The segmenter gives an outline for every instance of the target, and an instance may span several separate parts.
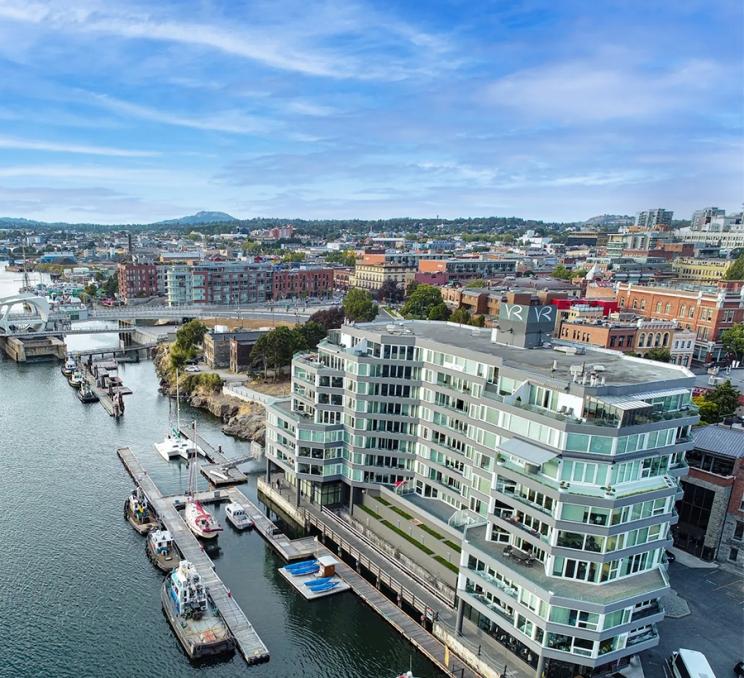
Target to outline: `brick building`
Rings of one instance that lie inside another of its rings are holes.
[[[118,263],[117,272],[120,297],[126,302],[136,298],[142,298],[161,295],[165,294],[165,287],[164,266],[153,263],[130,263]]]
[[[702,363],[721,360],[724,356],[720,336],[723,331],[744,320],[744,289],[742,281],[719,282],[717,286],[694,286],[656,287],[619,283],[616,289],[616,299],[621,310],[632,311],[647,318],[658,320],[677,320],[682,328],[694,331],[696,335],[694,361]]]
[[[332,268],[308,267],[296,269],[275,269],[273,273],[272,298],[276,300],[291,298],[318,297],[330,294],[334,288],[334,272]]]
[[[240,345],[235,349],[236,353],[235,358],[237,364],[245,365],[245,348],[251,349],[258,339],[266,331],[258,330],[248,330],[242,329],[230,330],[225,326],[216,326],[204,336],[204,362],[212,369],[229,367],[235,371],[232,366],[233,360],[231,343],[235,342]]]
[[[686,454],[690,473],[682,481],[684,495],[678,504],[679,522],[673,529],[675,545],[703,559],[731,563],[744,570],[744,429],[719,425],[712,425],[695,430],[694,449]]]

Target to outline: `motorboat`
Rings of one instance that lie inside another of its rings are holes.
[[[247,515],[243,506],[236,502],[230,502],[225,509],[226,518],[236,529],[241,530],[253,527],[253,520]]]
[[[84,382],[84,378],[82,374],[79,370],[75,369],[75,371],[70,375],[68,379],[70,386],[76,389],[80,389]]]
[[[77,394],[80,401],[84,403],[91,403],[98,402],[99,398],[98,396],[90,387],[84,380]]]
[[[182,559],[179,564],[165,579],[161,592],[161,600],[164,612],[174,632],[189,658],[196,659],[229,653],[234,650],[235,642],[225,622],[219,614],[199,574],[191,562]]]
[[[68,356],[65,361],[61,369],[61,370],[64,375],[69,377],[75,370],[77,366],[74,357]]]
[[[129,496],[125,502],[124,509],[124,516],[139,534],[146,534],[151,530],[157,528],[158,525],[154,517],[154,513],[151,508],[148,501],[141,488],[137,487]]]
[[[176,568],[181,561],[171,534],[167,529],[155,529],[148,534],[146,544],[146,554],[156,567],[165,572],[169,572]]]

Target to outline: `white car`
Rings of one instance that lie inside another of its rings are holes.
[[[196,373],[200,372],[200,368],[198,366],[194,365],[189,365],[185,367],[185,371],[188,372],[192,373]]]

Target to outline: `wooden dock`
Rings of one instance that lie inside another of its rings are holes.
[[[267,648],[240,607],[215,571],[213,563],[181,517],[176,508],[173,497],[163,496],[157,486],[141,464],[130,448],[118,448],[117,454],[132,478],[143,491],[160,519],[170,532],[179,550],[184,558],[192,562],[201,576],[210,596],[235,639],[237,647],[247,663],[254,664],[268,660],[270,656]]]
[[[100,403],[109,415],[115,417],[123,416],[123,411],[117,413],[117,408],[115,407],[113,399],[108,390],[98,386],[95,375],[88,369],[87,363],[82,363],[81,372],[88,385],[91,389],[98,397]],[[123,400],[123,396],[132,394],[132,390],[127,387],[121,386],[116,387],[112,387],[112,395],[120,394]]]
[[[222,453],[221,449],[215,447],[189,425],[181,423],[180,428],[181,434],[196,444],[204,453],[210,464],[200,465],[200,472],[215,486],[223,486],[239,484],[247,481],[247,476],[238,469],[233,467],[224,468],[232,461]]]

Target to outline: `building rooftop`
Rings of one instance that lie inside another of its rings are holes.
[[[739,458],[744,457],[744,428],[737,428],[716,424],[697,429],[694,431],[694,445],[695,449],[713,453],[732,458]]]
[[[683,382],[670,384],[674,386],[692,387],[693,374],[684,367],[626,356],[617,351],[581,346],[583,353],[569,354],[550,348],[541,347],[529,349],[491,342],[491,328],[478,328],[446,322],[415,320],[401,323],[373,322],[344,327],[342,331],[370,332],[382,336],[416,337],[418,345],[425,345],[436,350],[445,345],[455,354],[491,362],[498,360],[504,366],[534,373],[540,377],[571,384],[573,377],[570,367],[584,365],[589,373],[593,366],[600,365],[604,368],[599,374],[605,378],[606,386],[597,386],[597,393],[612,393],[612,386],[625,386],[644,385],[650,382]],[[569,347],[572,345],[562,342],[554,342],[555,346]],[[508,339],[510,334],[503,332],[498,337]]]

